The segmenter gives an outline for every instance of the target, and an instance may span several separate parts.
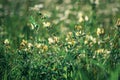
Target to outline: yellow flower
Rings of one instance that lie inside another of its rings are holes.
[[[49,45],[50,44],[54,43],[54,42],[53,38],[49,37],[51,38],[48,38]]]
[[[28,45],[28,49],[29,48],[33,47],[33,44],[31,43],[26,44]]]
[[[82,28],[82,26],[75,26],[76,31],[77,30],[81,30]]]
[[[98,36],[104,34],[104,29],[102,28],[97,28],[97,32],[96,32]]]
[[[27,41],[23,39],[20,45],[22,46],[26,46],[28,42]]]
[[[77,42],[73,39],[70,39],[68,42],[68,44],[73,45]]]
[[[47,45],[43,45],[42,48],[43,52],[48,50],[48,46]]]
[[[48,38],[49,45],[50,44],[58,43],[59,42],[59,38],[55,36],[53,37]]]
[[[53,38],[55,43],[58,43],[59,42],[59,38],[55,36]]]
[[[120,17],[117,21],[116,25],[118,26],[116,27],[120,27]]]
[[[80,36],[82,32],[80,31],[75,33],[76,36]]]
[[[41,44],[37,43],[35,45],[36,48],[40,49],[41,48]]]
[[[85,21],[88,21],[89,20],[88,16],[85,16]]]
[[[46,27],[50,27],[51,23],[49,22],[43,22],[43,26]]]

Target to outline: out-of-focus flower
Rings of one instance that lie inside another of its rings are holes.
[[[72,37],[73,33],[72,32],[68,32],[67,37],[68,38]]]
[[[79,20],[78,20],[80,23],[84,21],[83,17],[79,17]]]
[[[73,39],[69,39],[71,40],[68,40],[68,44],[73,45],[77,42]]]
[[[20,46],[26,46],[28,42],[26,42],[28,41],[23,39],[21,43],[20,42]]]
[[[42,45],[42,50],[43,52],[48,50],[48,46],[46,45]]]
[[[10,43],[8,39],[5,39],[4,42],[5,45],[9,45],[9,43]]]
[[[88,44],[88,40],[86,40],[85,39],[84,44]]]
[[[88,44],[89,41],[90,43],[91,46],[94,42],[94,45],[97,41],[97,39],[90,35],[86,35],[86,37],[84,43],[87,44]]]
[[[33,47],[33,44],[31,43],[26,44],[28,45],[28,49],[29,48]]]
[[[50,44],[54,43],[54,42],[53,38],[49,37],[51,38],[48,38],[49,45]]]
[[[110,55],[110,52],[112,52],[106,49],[99,49],[97,50],[96,50],[94,55],[93,58],[95,58],[101,56],[102,56],[103,59],[107,59]]]
[[[85,21],[88,21],[89,20],[88,16],[85,16]]]
[[[76,36],[79,36],[83,33],[80,31],[75,33]]]
[[[53,38],[55,43],[58,43],[59,42],[59,38],[55,36]]]
[[[99,0],[90,0],[92,4],[93,3],[97,5],[99,4]]]
[[[119,18],[116,23],[116,26],[119,27],[120,27],[120,18]]]
[[[82,26],[78,25],[80,26],[75,26],[76,31],[77,30],[81,30],[82,28]]]
[[[81,12],[79,12],[78,15],[78,22],[83,22],[84,21],[83,17],[83,13]]]
[[[50,27],[51,23],[49,22],[43,22],[43,26],[46,27]]]
[[[41,44],[37,43],[35,45],[36,48],[40,49],[41,48]]]
[[[96,32],[98,36],[104,34],[104,29],[102,28],[97,28],[97,32]]]
[[[35,7],[30,7],[30,10],[38,11],[45,6],[42,5],[44,4],[37,4],[35,5],[33,6]]]
[[[111,52],[109,50],[105,49],[99,49],[94,52],[98,54],[104,53],[105,54],[109,54]]]
[[[53,37],[48,38],[49,45],[50,44],[58,43],[59,42],[59,38],[55,36]]]

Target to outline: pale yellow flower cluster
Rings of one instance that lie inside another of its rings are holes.
[[[24,47],[27,46],[28,43],[26,39],[25,41],[24,38],[20,44],[20,47]]]
[[[92,4],[93,3],[97,5],[99,4],[99,0],[90,0]]]
[[[74,40],[76,39],[72,38],[73,34],[72,32],[68,32],[67,36],[65,40],[66,40],[68,44],[73,45],[77,42]]]
[[[92,45],[96,43],[97,41],[97,39],[90,35],[86,35],[86,37],[84,43],[84,44],[88,44]]]
[[[49,22],[43,22],[43,27],[50,27],[51,23]]]
[[[79,31],[75,33],[76,36],[80,36],[82,33],[82,31]]]
[[[102,28],[97,28],[97,32],[96,32],[99,37],[101,35],[104,34],[104,29]]]
[[[119,18],[116,23],[116,26],[119,27],[120,27],[120,18]]]
[[[102,49],[104,48],[100,49],[99,49],[95,51],[95,53],[94,58],[100,55],[103,56],[101,57],[105,59],[109,57],[110,53],[110,51],[106,49]]]
[[[42,52],[44,52],[48,51],[48,45],[40,43],[35,43],[35,45],[34,45],[36,49],[37,49]]]
[[[48,43],[51,44],[58,43],[59,42],[59,38],[55,36],[53,37],[49,37],[48,39]]]
[[[48,50],[48,46],[47,45],[43,45],[41,46],[42,52],[44,52]]]
[[[12,48],[10,46],[10,40],[9,39],[5,39],[4,42],[5,47],[8,49]]]
[[[78,25],[76,25],[75,28],[75,30],[79,30],[78,31],[82,30],[82,26]]]
[[[94,52],[99,54],[102,53],[110,54],[109,53],[111,52],[105,49],[99,49]]]
[[[68,44],[73,45],[76,43],[75,39],[70,39],[66,42],[68,42]]]
[[[26,51],[30,51],[31,49],[34,45],[26,40],[23,39],[20,44],[20,49],[22,49]]]
[[[89,19],[88,16],[83,15],[83,13],[82,12],[78,12],[78,16],[77,14],[78,18],[78,22],[81,22],[79,23],[86,21],[90,20]]]
[[[5,45],[9,45],[9,43],[10,43],[8,39],[5,39],[4,42]]]

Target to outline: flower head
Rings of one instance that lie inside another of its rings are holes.
[[[97,32],[96,32],[98,36],[104,34],[104,29],[102,28],[97,28]]]
[[[8,45],[10,43],[8,39],[5,39],[4,42],[5,45]]]
[[[50,27],[51,23],[49,22],[43,22],[43,26],[46,27]]]

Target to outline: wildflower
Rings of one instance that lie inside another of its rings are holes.
[[[48,50],[48,46],[46,45],[42,45],[42,50],[43,52]]]
[[[82,22],[84,21],[83,17],[79,17],[79,20],[77,21]]]
[[[72,39],[68,41],[68,44],[73,45],[77,42],[73,39]]]
[[[75,26],[76,31],[77,30],[81,30],[82,28],[82,26]]]
[[[68,38],[72,37],[73,33],[72,32],[68,32],[67,37]]]
[[[120,17],[117,21],[116,26],[119,27],[120,27]]]
[[[93,3],[97,5],[99,4],[99,0],[90,0],[92,4]]]
[[[54,42],[53,38],[49,37],[51,38],[48,38],[49,45],[50,44],[54,43]]]
[[[76,36],[80,36],[82,32],[80,31],[75,33]]]
[[[88,16],[85,16],[85,21],[88,21],[89,20]]]
[[[79,23],[80,22],[83,22],[84,21],[82,12],[79,12],[78,15],[79,20],[78,18]]]
[[[58,43],[59,42],[59,38],[55,36],[53,38],[55,43]]]
[[[84,44],[88,44],[88,40],[86,40],[85,39]]]
[[[59,38],[54,36],[52,39],[52,37],[48,38],[49,45],[50,44],[58,43],[59,42]]]
[[[27,41],[23,39],[21,43],[20,42],[20,46],[26,46],[28,42]]]
[[[68,35],[71,36],[72,36],[72,32],[68,32]]]
[[[41,44],[36,43],[35,46],[35,47],[39,49],[40,47],[41,49]]]
[[[34,7],[30,7],[30,10],[38,11],[45,6],[42,5],[44,4],[36,4],[38,5],[34,5]]]
[[[111,52],[109,50],[105,49],[99,49],[94,52],[99,54],[102,53],[110,54],[109,53]]]
[[[104,34],[104,29],[102,28],[97,28],[97,34],[98,36]]]
[[[26,44],[28,45],[28,49],[29,48],[33,47],[33,44],[31,43]]]
[[[86,40],[85,38],[84,44],[88,44],[89,41],[91,46],[94,42],[94,45],[97,41],[95,37],[94,39],[94,37],[90,35],[86,35]]]
[[[43,26],[46,27],[50,27],[51,23],[49,22],[43,22]]]
[[[95,53],[98,53],[99,54],[104,52],[104,49],[99,49],[95,51],[97,52]]]
[[[9,43],[10,43],[8,39],[5,39],[4,42],[5,45],[9,45]]]
[[[99,49],[95,51],[95,55],[93,56],[97,56],[100,55],[105,59],[109,57],[110,53],[110,51],[106,49]]]

